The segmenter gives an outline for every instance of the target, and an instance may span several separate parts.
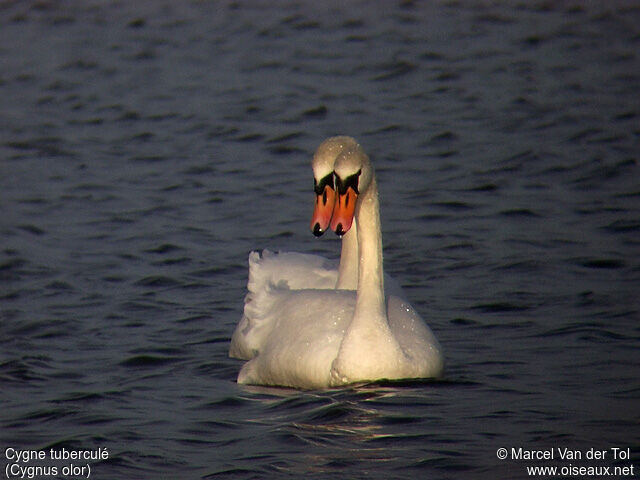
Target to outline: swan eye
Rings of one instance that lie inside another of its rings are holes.
[[[326,199],[325,201],[324,198],[326,198],[325,187],[328,186],[334,189],[334,177],[332,172],[324,177],[319,180],[319,181],[314,178],[314,190],[317,196],[324,195],[323,202],[326,203]]]
[[[344,195],[348,188],[352,188],[356,194],[359,194],[358,186],[359,182],[359,178],[361,174],[361,169],[356,173],[347,177],[343,180],[335,173],[336,183],[336,189],[340,195]]]

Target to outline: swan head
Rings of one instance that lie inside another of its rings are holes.
[[[315,236],[319,237],[324,233],[329,226],[334,209],[336,196],[334,178],[334,166],[336,159],[343,151],[354,148],[358,144],[353,138],[346,136],[338,136],[328,138],[320,144],[313,157],[312,164],[314,179],[315,204],[310,226],[311,230]]]
[[[344,151],[337,157],[334,166],[334,176],[336,195],[336,200],[331,219],[330,227],[339,235],[344,235],[351,227],[355,213],[358,196],[368,188],[373,178],[373,170],[369,158],[360,146],[356,145],[355,147]]]

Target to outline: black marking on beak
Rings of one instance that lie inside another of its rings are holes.
[[[319,237],[323,235],[324,231],[320,226],[319,222],[314,225],[313,232],[314,236]]]
[[[355,174],[351,175],[342,180],[336,173],[335,176],[336,187],[339,195],[344,195],[349,187],[353,189],[356,194],[359,194],[358,185],[359,181],[359,177],[361,174],[361,169]]]
[[[334,176],[333,172],[324,177],[318,181],[314,177],[314,190],[317,196],[323,195],[326,186],[330,186],[333,190],[334,186]]]
[[[335,231],[335,233],[339,236],[341,236],[345,234],[341,223],[339,223],[336,228]]]

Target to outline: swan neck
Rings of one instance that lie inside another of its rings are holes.
[[[342,237],[342,243],[340,261],[336,289],[349,290],[356,290],[358,285],[358,244],[357,223],[355,219],[349,231]]]
[[[372,178],[368,186],[357,199],[356,214],[358,225],[359,264],[358,283],[355,308],[352,319],[341,343],[338,355],[333,362],[331,373],[333,383],[337,384],[384,378],[400,378],[405,374],[398,369],[406,365],[407,359],[402,348],[391,330],[387,314],[384,289],[381,233],[377,187],[372,171]]]
[[[356,306],[354,318],[359,316],[384,318],[386,321],[386,314],[384,294],[384,281],[381,232],[377,183],[373,174],[368,188],[362,194],[356,208],[356,218],[358,226],[359,267],[358,272],[358,284]]]

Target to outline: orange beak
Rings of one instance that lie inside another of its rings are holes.
[[[321,236],[329,226],[334,208],[335,202],[335,191],[331,186],[326,185],[323,190],[322,194],[316,195],[316,199],[315,206],[310,225],[311,230],[316,237]]]
[[[338,195],[337,203],[334,208],[333,214],[331,218],[331,229],[335,231],[336,234],[343,235],[351,228],[353,220],[358,193],[351,187],[348,187],[343,194]]]

